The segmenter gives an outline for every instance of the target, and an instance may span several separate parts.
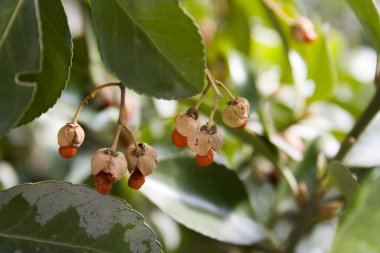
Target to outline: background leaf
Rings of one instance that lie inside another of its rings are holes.
[[[380,251],[380,242],[378,239],[378,233],[380,225],[380,201],[379,197],[380,185],[380,171],[378,169],[373,171],[367,180],[360,187],[353,202],[350,204],[341,220],[336,236],[335,236],[331,253],[339,253],[343,252],[348,253],[374,253]]]
[[[344,163],[349,166],[366,167],[371,167],[380,165],[379,147],[380,139],[380,115],[378,115],[369,125],[362,135],[360,136],[355,144],[344,159]]]
[[[380,50],[380,17],[376,1],[374,0],[347,0],[348,3],[357,16],[363,27],[374,44],[377,48],[377,50]]]
[[[40,47],[38,26],[34,1],[10,0],[0,0],[0,58],[1,62],[0,79],[0,137],[9,129],[15,125],[28,105],[31,101],[34,90],[33,86],[17,85],[15,82],[15,77],[17,73],[25,71],[38,71],[40,64]]]
[[[243,245],[249,245],[260,241],[265,238],[265,233],[262,227],[256,223],[253,212],[250,206],[247,193],[242,183],[235,173],[220,165],[214,164],[206,168],[197,166],[193,158],[179,158],[162,161],[160,161],[159,166],[155,173],[149,177],[141,191],[156,205],[175,220],[189,228],[215,239],[231,243]]]
[[[177,99],[192,96],[200,92],[204,82],[204,70],[205,66],[203,46],[199,32],[193,22],[183,11],[176,0],[158,1],[143,0],[139,1],[123,0],[90,0],[91,8],[100,52],[103,60],[112,72],[129,87],[140,93],[160,98],[171,99]]]
[[[85,186],[54,182],[46,182],[42,183],[21,185],[0,193],[0,214],[2,218],[0,225],[0,252],[39,252],[127,252],[160,252],[160,244],[155,240],[155,236],[151,229],[144,224],[143,217],[132,209],[125,201],[111,196],[104,196]]]
[[[45,112],[54,105],[66,85],[69,75],[69,70],[71,66],[72,52],[72,40],[65,13],[62,5],[61,0],[39,0],[38,5],[39,15],[38,15],[41,28],[40,34],[43,46],[42,61],[42,70],[37,76],[37,88],[31,104],[18,124],[25,124],[31,121]]]
[[[330,165],[328,169],[330,179],[331,179],[333,185],[337,187],[342,193],[347,198],[351,199],[358,186],[349,169],[341,163],[336,161],[335,161],[330,164]]]

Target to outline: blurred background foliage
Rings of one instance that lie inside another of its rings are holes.
[[[139,140],[149,143],[157,149],[161,164],[155,174],[148,178],[141,191],[129,190],[126,179],[115,185],[112,194],[125,199],[144,216],[157,235],[165,252],[274,252],[286,244],[297,221],[298,206],[276,168],[256,143],[261,141],[275,153],[284,167],[290,168],[309,193],[313,191],[325,160],[335,155],[345,135],[360,115],[374,92],[373,80],[376,66],[376,52],[347,3],[342,0],[281,0],[277,1],[290,16],[307,16],[313,21],[319,36],[316,43],[310,45],[295,41],[291,36],[290,30],[259,1],[239,0],[180,0],[182,7],[193,16],[200,29],[206,47],[207,65],[216,78],[226,84],[237,95],[246,97],[252,104],[247,133],[224,128],[219,115],[216,119],[225,141],[221,155],[216,155],[216,165],[203,169],[217,172],[204,174],[193,162],[190,151],[176,149],[170,142],[174,116],[195,103],[197,97],[178,101],[168,101],[155,99],[128,91],[126,101],[126,119]],[[57,153],[56,135],[60,127],[70,121],[80,100],[97,85],[113,79],[100,60],[88,5],[85,1],[63,0],[74,41],[74,56],[70,79],[66,89],[54,107],[32,123],[12,130],[0,142],[0,181],[4,189],[25,182],[34,182],[50,179],[91,184],[90,163],[92,154],[97,149],[111,144],[118,115],[118,94],[116,89],[105,89],[82,110],[79,120],[86,132],[86,140],[77,156],[69,160],[61,159]],[[314,213],[309,218],[314,225],[303,232],[293,252],[327,252],[332,243],[342,205],[342,196],[334,189],[330,190]],[[373,168],[380,165],[378,154],[380,118],[376,118],[369,130],[346,158],[345,164],[351,166],[360,181]],[[201,109],[206,120],[213,99],[210,95]],[[129,144],[128,136],[122,136],[121,150]],[[229,220],[223,215],[224,209],[237,216]],[[222,108],[227,100],[225,95],[220,104]],[[250,131],[264,138],[251,137]]]

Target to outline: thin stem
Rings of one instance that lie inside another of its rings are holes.
[[[284,12],[280,5],[276,2],[273,0],[261,0],[268,8],[278,16],[278,18],[285,22],[286,24],[291,25],[294,23],[294,19]]]
[[[114,152],[118,151],[117,150],[117,146],[120,134],[123,127],[123,124],[118,124],[117,130],[115,136],[114,140],[113,141],[113,145],[112,143],[111,150]]]
[[[225,85],[221,82],[217,80],[215,80],[215,83],[223,88],[226,92],[230,98],[230,100],[234,101],[238,100],[236,98],[226,86],[227,85]]]
[[[378,54],[377,60],[377,64],[375,78],[375,84],[378,90],[379,88],[380,90],[380,54]]]
[[[210,87],[210,83],[208,82],[206,86],[203,90],[199,99],[196,103],[194,107],[197,111],[199,108],[199,107],[201,104],[203,100],[206,96]]]
[[[380,109],[380,87],[376,89],[376,93],[367,107],[354,126],[348,135],[347,135],[340,148],[334,159],[338,161],[342,161],[346,155],[350,150],[352,147],[356,142],[360,135],[365,129],[370,122],[379,111]]]
[[[221,93],[219,91],[211,74],[207,68],[205,71],[208,81],[212,88],[215,95],[214,103],[213,104],[209,119],[208,124],[208,130],[211,130],[213,123],[213,119],[219,102],[222,97]]]
[[[80,112],[84,105],[88,103],[88,101],[94,98],[95,96],[101,89],[112,86],[117,86],[121,87],[123,83],[119,82],[114,82],[116,83],[108,83],[101,85],[100,85],[97,87],[88,95],[83,99],[77,108],[72,121],[73,124],[77,123],[79,115]]]
[[[140,148],[138,145],[137,141],[136,141],[130,128],[125,124],[123,124],[123,126],[126,131],[130,136],[131,137],[135,147],[135,150],[141,149]]]

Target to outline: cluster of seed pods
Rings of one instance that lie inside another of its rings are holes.
[[[175,128],[172,133],[172,143],[179,148],[183,148],[187,146],[196,154],[195,157],[196,164],[200,166],[208,166],[214,161],[214,152],[220,152],[223,143],[223,139],[216,125],[210,124],[214,111],[212,111],[211,120],[207,123],[203,125],[200,125],[199,120],[198,104],[177,115],[174,120]],[[227,106],[222,113],[222,120],[229,127],[238,129],[246,126],[248,119],[250,106],[247,99],[240,97],[235,98],[228,89],[231,99],[227,104]],[[210,81],[214,85],[217,83],[209,76]],[[203,97],[209,88],[207,86],[202,94]],[[218,82],[225,89],[227,89],[224,85]]]
[[[127,171],[131,174],[128,180],[129,187],[137,190],[144,184],[146,176],[150,175],[157,168],[157,155],[155,149],[146,143],[137,143],[134,138],[130,130],[121,120],[123,113],[124,103],[120,104],[120,112],[117,131],[113,145],[110,147],[100,148],[93,154],[91,162],[91,170],[94,177],[94,186],[97,191],[102,194],[110,194],[113,184],[123,178]],[[79,107],[72,123],[68,123],[58,131],[59,154],[65,158],[71,158],[77,153],[77,149],[81,146],[85,138],[85,133],[81,126],[76,121],[81,108],[89,99],[93,98],[100,89],[110,86],[119,86],[122,94],[122,101],[124,101],[124,96],[125,86],[119,83],[112,84],[113,83],[100,86],[84,99]],[[134,142],[127,149],[125,154],[117,150],[117,143],[122,129],[125,129],[132,138]]]

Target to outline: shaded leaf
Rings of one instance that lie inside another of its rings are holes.
[[[69,77],[69,70],[71,66],[72,55],[72,41],[65,12],[61,2],[61,0],[39,0],[38,3],[39,16],[38,16],[41,28],[40,34],[43,46],[42,61],[42,68],[40,73],[36,75],[37,87],[36,92],[33,98],[33,101],[18,124],[25,124],[31,121],[45,112],[54,105],[64,88]]]
[[[335,236],[332,249],[330,253],[374,253],[380,251],[380,242],[378,238],[378,233],[380,225],[380,200],[379,196],[380,186],[380,176],[379,169],[373,171],[369,177],[360,187],[354,199],[348,207],[343,218],[340,222],[336,236]]]
[[[162,161],[160,162],[157,171],[148,178],[141,191],[156,205],[175,220],[189,228],[210,237],[222,241],[242,245],[249,245],[255,243],[264,239],[265,233],[263,229],[255,220],[255,216],[250,206],[248,196],[243,184],[234,172],[227,169],[223,166],[215,164],[205,168],[197,166],[193,158],[179,158]]]
[[[378,8],[375,0],[346,0],[358,18],[362,25],[364,29],[376,47],[380,52],[380,17]]]
[[[336,187],[341,191],[343,195],[349,199],[351,199],[353,195],[356,190],[358,185],[352,175],[349,169],[341,163],[336,161],[333,161],[328,168],[329,177],[333,185]]]
[[[102,195],[84,185],[73,185],[69,183],[43,182],[44,183],[20,185],[0,193],[0,214],[3,218],[0,224],[0,252],[127,252],[160,252],[160,245],[155,239],[153,231],[145,224],[142,216],[136,212],[124,201],[115,197]]]
[[[158,1],[142,0],[138,1],[124,0],[90,0],[92,15],[98,40],[98,44],[102,59],[113,73],[130,88],[137,92],[160,98],[171,99],[177,99],[192,96],[200,92],[204,82],[204,50],[200,35],[192,20],[180,9],[178,1],[174,0]]]
[[[0,59],[2,63],[0,73],[0,137],[8,130],[15,125],[28,105],[29,105],[32,99],[34,88],[30,83],[27,85],[20,85],[15,83],[15,78],[18,73],[30,71],[38,71],[40,64],[40,47],[38,26],[34,1],[12,0],[0,0]]]

